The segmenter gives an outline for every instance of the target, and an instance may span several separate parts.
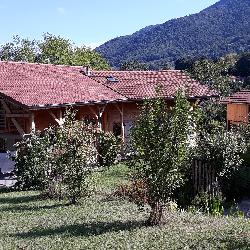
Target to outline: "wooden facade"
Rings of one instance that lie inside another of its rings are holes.
[[[228,105],[227,106],[227,119],[228,127],[233,124],[241,124],[248,123],[249,121],[249,114],[250,108],[249,110],[250,104],[250,91],[248,90],[243,90],[232,94],[232,95],[222,99],[220,103]]]
[[[2,152],[14,150],[13,145],[22,138],[23,135],[28,134],[33,130],[43,130],[51,125],[59,125],[63,124],[63,119],[66,107],[59,107],[35,110],[27,110],[3,99],[1,99],[1,104],[5,104],[0,106],[0,149]],[[89,122],[93,123],[102,130],[112,132],[121,137],[125,143],[128,139],[130,128],[138,116],[139,111],[138,106],[141,102],[126,102],[122,103],[113,103],[77,106],[72,107],[77,111],[76,118],[85,122]]]
[[[245,103],[231,103],[227,104],[227,117],[228,125],[230,126],[231,124],[248,123],[249,121],[249,104]]]

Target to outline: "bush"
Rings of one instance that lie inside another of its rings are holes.
[[[147,193],[147,189],[145,184],[143,180],[135,179],[131,184],[127,184],[119,185],[118,186],[116,189],[112,194],[112,196],[121,198],[125,198],[135,203],[139,206],[142,206],[149,203],[149,198]]]
[[[105,167],[109,167],[114,164],[117,158],[117,156],[121,148],[117,139],[114,135],[114,134],[110,132],[98,131],[97,132],[97,149],[99,156],[99,162],[100,166]]]
[[[49,150],[50,141],[48,137],[49,133],[45,132],[45,136],[38,132],[33,132],[28,136],[27,136],[20,142],[16,143],[16,156],[12,158],[15,162],[15,167],[14,172],[17,177],[16,187],[22,190],[35,189],[43,189],[45,188],[48,175],[49,163],[50,165],[49,158],[50,158],[48,150]]]
[[[202,192],[198,194],[197,194],[193,200],[191,204],[191,206],[194,206],[194,208],[201,212],[210,214],[215,215],[223,215],[224,213],[224,209],[223,205],[225,200],[222,195],[223,194],[219,193],[213,196],[206,192]]]
[[[17,154],[15,158],[15,171],[18,181],[18,187],[22,189],[38,189],[43,191],[43,193],[50,197],[57,197],[61,198],[65,196],[68,197],[71,203],[76,203],[79,198],[86,194],[86,189],[87,185],[85,180],[88,174],[100,166],[98,160],[98,156],[101,161],[102,166],[108,166],[113,163],[116,157],[118,146],[116,141],[112,135],[96,131],[93,127],[75,119],[75,114],[68,110],[66,114],[63,126],[57,127],[51,127],[42,133],[38,132],[33,132],[21,142],[17,144]],[[97,153],[99,149],[100,154]]]

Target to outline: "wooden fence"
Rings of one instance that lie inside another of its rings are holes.
[[[195,160],[193,161],[192,170],[192,179],[193,185],[194,195],[200,192],[207,192],[211,194],[215,194],[218,190],[218,183],[216,175],[215,167],[210,163],[199,160]]]

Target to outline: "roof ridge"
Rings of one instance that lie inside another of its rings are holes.
[[[144,71],[140,70],[92,70],[92,72],[106,73],[110,73],[114,72],[119,73],[151,73],[168,72],[178,72],[185,73],[184,71],[180,70],[170,69],[172,70],[142,70]]]
[[[78,68],[80,68],[84,66],[70,65],[57,64],[45,63],[40,63],[36,62],[32,63],[33,62],[18,61],[14,61],[6,60],[8,61],[0,60],[0,63],[11,64],[16,64],[31,65],[37,65],[48,66],[63,67]]]

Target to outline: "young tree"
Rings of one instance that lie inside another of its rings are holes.
[[[148,221],[148,225],[157,225],[162,222],[163,216],[163,210],[165,202],[170,200],[174,191],[184,183],[185,179],[185,174],[188,167],[188,139],[191,115],[190,110],[190,106],[183,91],[179,90],[176,95],[174,108],[167,107],[166,102],[160,98],[153,100],[147,100],[142,107],[139,119],[132,130],[132,137],[131,142],[135,152],[135,157],[134,161],[137,167],[136,168],[142,177],[146,186],[149,199],[149,204],[151,208],[151,213]]]
[[[98,154],[97,150],[95,146],[96,142],[96,138],[95,133],[92,127],[84,124],[80,121],[75,120],[75,113],[71,113],[70,111],[67,111],[64,124],[56,129],[56,137],[51,150],[55,168],[56,168],[57,172],[61,178],[62,184],[65,185],[66,193],[70,200],[72,204],[75,204],[80,197],[85,193],[86,183],[86,177],[93,169],[98,167]]]
[[[218,91],[218,93],[222,96],[226,96],[230,94],[235,85],[233,81],[230,77],[228,73],[229,68],[230,66],[224,58],[221,58],[218,62],[214,62],[214,61],[208,59],[204,59],[196,61],[193,65],[192,68],[188,71],[191,73],[192,77],[196,79],[202,83],[205,84]]]
[[[15,162],[15,167],[14,172],[17,177],[17,181],[16,185],[19,189],[24,190],[28,190],[32,189],[39,190],[43,190],[47,184],[47,170],[49,169],[50,159],[49,149],[50,141],[49,134],[47,130],[44,136],[39,132],[33,132],[28,136],[24,137],[21,142],[16,143],[16,156],[12,158]]]

